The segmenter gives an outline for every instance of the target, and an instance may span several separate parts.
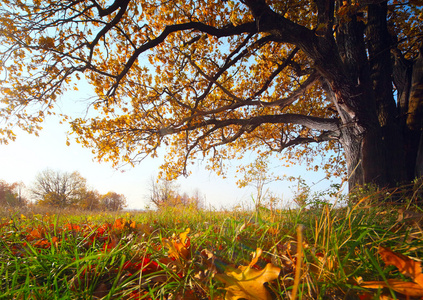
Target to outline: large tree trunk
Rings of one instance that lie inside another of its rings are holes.
[[[417,132],[412,133],[404,129],[402,122],[411,118],[400,118],[394,96],[392,82],[393,68],[390,50],[392,45],[392,39],[387,30],[387,2],[369,5],[368,16],[368,22],[365,28],[365,36],[363,24],[354,20],[343,25],[338,29],[337,42],[343,63],[351,77],[350,90],[355,92],[337,94],[338,110],[341,116],[346,113],[338,108],[345,103],[355,103],[346,121],[343,117],[344,127],[349,128],[343,130],[341,140],[345,151],[349,177],[349,184],[351,189],[358,185],[373,183],[380,187],[394,186],[408,180],[412,180],[415,173],[417,151],[421,132],[421,124]],[[412,93],[406,89],[412,87],[411,79],[403,83],[403,89],[399,95],[399,101],[402,111],[409,111],[407,96]],[[416,111],[423,111],[420,106],[422,97],[416,97],[419,99]],[[402,63],[402,72],[412,74]],[[366,44],[360,37],[366,36]],[[416,120],[422,120],[420,114]],[[350,99],[352,94],[355,99]],[[414,138],[418,135],[417,142]],[[412,71],[414,79],[416,75]],[[408,132],[408,136],[404,135]]]
[[[422,49],[420,49],[420,53],[415,61],[406,60],[398,50],[393,50],[394,67],[393,77],[398,96],[398,108],[399,118],[401,125],[401,129],[403,136],[403,146],[405,153],[405,164],[407,173],[406,176],[408,180],[413,180],[414,178],[423,176],[423,141],[422,137],[423,107],[423,60]]]
[[[421,58],[415,62],[408,62],[397,60],[395,66],[390,51],[397,46],[388,30],[388,8],[387,1],[369,1],[366,13],[349,5],[350,1],[316,0],[319,26],[313,31],[303,28],[275,13],[266,5],[266,1],[249,0],[245,1],[253,13],[260,30],[269,32],[276,41],[295,44],[313,61],[313,65],[324,80],[323,86],[338,112],[341,123],[339,140],[345,152],[348,170],[350,188],[363,184],[373,183],[380,187],[389,187],[410,180],[423,173],[423,141],[419,141],[422,133],[423,108],[422,69]],[[396,102],[394,87],[392,83],[394,77],[402,86],[396,86],[398,97]],[[349,8],[342,14],[335,12],[342,4]],[[332,28],[336,29],[336,34],[332,33]],[[414,65],[412,70],[407,64]],[[399,69],[403,74],[397,75]],[[409,77],[403,78],[404,73]]]
[[[413,140],[408,142],[410,143],[414,142],[415,149],[411,149],[412,153],[416,153],[414,176],[419,177],[423,176],[423,113],[423,47],[421,47],[419,56],[413,64],[413,70],[411,74],[412,75],[409,95],[409,102],[407,118],[407,129],[413,133],[409,136],[412,136]]]
[[[373,183],[379,186],[390,185],[400,177],[396,171],[401,172],[399,156],[401,152],[396,144],[390,143],[397,134],[393,129],[395,125],[391,125],[395,108],[390,78],[390,73],[389,35],[385,32],[380,32],[384,25],[386,30],[386,26],[383,22],[383,18],[386,14],[386,7],[378,7],[369,12],[369,23],[366,28],[365,25],[354,18],[349,22],[341,24],[338,29],[336,42],[343,66],[339,67],[347,72],[344,81],[334,77],[332,86],[334,90],[336,104],[343,123],[341,142],[345,152],[348,169],[350,188],[369,183]],[[367,51],[364,30],[372,46],[368,56],[374,56],[372,63],[368,63]],[[395,171],[390,171],[389,162],[396,156],[397,165]]]
[[[392,187],[405,182],[409,182],[418,177],[423,176],[423,58],[422,50],[415,61],[406,61],[399,53],[394,51],[395,62],[393,72],[389,72],[385,68],[391,61],[389,57],[384,58],[385,63],[375,61],[372,68],[372,77],[373,89],[378,110],[377,114],[378,124],[371,123],[371,114],[365,114],[360,118],[360,111],[351,118],[343,118],[344,128],[342,132],[341,142],[344,148],[348,167],[350,189],[363,184],[373,183],[380,187]],[[378,87],[378,85],[384,86],[380,81],[384,79],[385,74],[392,74],[397,92],[397,106],[391,105],[394,104],[392,88],[385,82],[384,88]],[[341,110],[341,116],[346,114]]]

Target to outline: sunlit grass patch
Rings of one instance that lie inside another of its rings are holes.
[[[405,207],[375,205],[363,199],[335,209],[331,204],[281,210],[264,209],[227,211],[188,209],[181,207],[167,208],[159,211],[86,214],[65,214],[58,212],[16,212],[8,217],[2,217],[0,227],[0,298],[11,299],[145,299],[228,299],[263,297],[267,299],[290,299],[294,290],[298,299],[340,299],[384,293],[390,297],[401,294],[385,288],[374,291],[359,285],[374,287],[373,283],[391,279],[408,280],[401,272],[393,267],[386,267],[378,252],[380,245],[414,258],[422,257],[423,245],[419,223],[423,216],[412,203]]]

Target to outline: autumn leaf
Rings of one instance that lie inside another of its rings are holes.
[[[136,262],[127,261],[124,263],[122,268],[130,273],[130,275],[139,271],[140,271],[144,274],[154,272],[160,269],[159,264],[158,266],[157,262],[153,261],[149,258],[149,254],[145,256],[140,258],[136,260],[134,261]]]
[[[123,230],[125,226],[126,221],[124,219],[120,218],[116,219],[113,225],[113,228],[119,230]]]
[[[39,240],[36,242],[34,244],[35,247],[44,248],[46,249],[51,247],[51,243],[47,240],[45,239],[41,239],[43,240]]]
[[[413,282],[405,282],[401,280],[393,279],[388,279],[387,282],[381,281],[367,281],[360,284],[361,287],[373,289],[378,289],[386,287],[390,288],[395,291],[404,295],[414,297],[423,297],[423,288],[419,285]]]
[[[401,273],[413,279],[413,281],[423,287],[423,275],[421,271],[421,262],[416,261],[406,256],[399,253],[394,252],[388,248],[379,247],[378,252],[384,262],[387,266],[392,265],[398,268]]]
[[[225,290],[227,291],[225,299],[229,300],[233,300],[241,298],[254,299],[270,300],[273,298],[264,285],[267,282],[277,279],[281,270],[269,262],[263,270],[254,269],[253,267],[262,253],[262,249],[258,248],[251,262],[248,266],[241,266],[237,269],[231,268],[223,274],[216,274],[215,277],[218,281],[225,283]]]
[[[42,234],[40,230],[36,229],[32,229],[30,233],[29,234],[26,239],[28,240],[26,241],[31,241],[35,239],[39,239],[42,238]]]
[[[387,287],[397,292],[407,296],[418,297],[423,297],[423,275],[421,271],[421,263],[412,259],[407,256],[395,252],[387,248],[379,246],[378,252],[384,262],[387,266],[391,265],[396,267],[403,274],[414,280],[414,282],[406,282],[402,280],[393,279],[389,279],[386,281],[367,281],[359,283],[361,287],[375,289]]]
[[[190,241],[188,235],[190,231],[190,228],[189,228],[184,232],[179,235],[179,239],[174,236],[170,239],[164,239],[162,240],[165,247],[168,248],[168,256],[173,259],[178,259],[183,258],[181,259],[188,260],[190,257],[190,249],[189,251]]]
[[[66,230],[67,229],[69,231],[73,231],[77,232],[81,230],[81,227],[80,226],[76,224],[69,223],[64,226]]]

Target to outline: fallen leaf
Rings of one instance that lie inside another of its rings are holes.
[[[250,299],[271,300],[272,298],[270,293],[263,284],[277,279],[281,270],[280,268],[275,266],[271,263],[267,264],[265,268],[261,270],[254,269],[253,267],[257,262],[262,252],[261,248],[258,248],[251,262],[248,266],[241,266],[238,268],[231,268],[223,274],[216,274],[215,278],[225,284],[225,289],[227,292],[225,298],[227,300],[235,300],[241,298]]]
[[[360,286],[366,288],[375,289],[386,288],[384,287],[390,288],[395,291],[404,295],[414,297],[423,297],[423,289],[420,285],[413,282],[405,282],[401,280],[392,279],[388,279],[387,282],[383,281],[366,281],[361,283]]]
[[[97,298],[102,298],[108,295],[110,290],[110,287],[105,283],[101,282],[96,288],[93,293],[93,297],[94,296]]]
[[[162,241],[165,247],[168,248],[168,256],[171,258],[175,259],[179,259],[181,258],[185,260],[189,260],[190,258],[190,251],[189,249],[190,245],[190,241],[188,237],[188,235],[190,231],[189,227],[185,232],[184,232],[179,235],[179,239],[174,236],[170,239],[163,239]]]
[[[423,287],[423,275],[421,271],[421,262],[412,259],[407,256],[394,252],[388,248],[386,248],[379,246],[378,252],[386,265],[392,265],[398,268],[401,273],[413,279],[413,281],[420,285],[420,287]]]
[[[46,249],[51,247],[51,243],[46,239],[41,239],[43,240],[38,240],[38,241],[34,243],[34,247],[44,248]]]

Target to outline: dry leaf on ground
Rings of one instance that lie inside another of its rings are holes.
[[[363,282],[360,286],[365,288],[376,289],[387,287],[389,288],[389,287],[393,290],[404,295],[414,297],[423,297],[423,288],[417,284],[413,282],[405,282],[401,280],[393,279],[388,279],[387,282],[381,281],[369,281]]]
[[[398,268],[401,273],[413,279],[413,281],[423,287],[423,276],[421,266],[421,262],[412,259],[407,256],[394,252],[388,248],[379,247],[378,252],[386,265],[392,265]]]
[[[414,297],[423,297],[423,276],[421,268],[421,262],[414,260],[407,256],[393,251],[388,248],[379,246],[378,252],[384,262],[387,266],[391,265],[396,267],[403,274],[411,278],[415,282],[407,282],[395,279],[389,279],[386,281],[371,281],[361,282],[360,286],[365,288],[378,289],[386,287],[390,288],[395,291],[404,295]]]
[[[168,255],[170,258],[177,259],[189,260],[190,258],[190,251],[189,249],[190,245],[190,241],[188,237],[188,235],[190,231],[189,227],[185,232],[179,234],[179,238],[178,238],[174,236],[172,238],[168,239],[163,239],[162,241],[165,247],[168,248]]]
[[[234,268],[225,272],[225,274],[216,274],[215,278],[225,284],[225,289],[227,292],[225,298],[227,300],[233,300],[241,298],[250,299],[271,300],[272,298],[270,293],[263,284],[272,281],[278,278],[281,269],[270,263],[266,265],[265,269],[259,270],[253,268],[261,254],[262,250],[258,248],[253,259],[248,266],[240,266],[238,269]]]

